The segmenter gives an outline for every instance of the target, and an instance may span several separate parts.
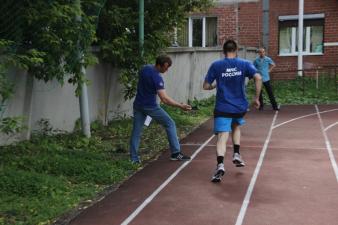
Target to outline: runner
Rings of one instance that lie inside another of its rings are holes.
[[[224,166],[224,158],[226,151],[226,144],[230,133],[232,130],[232,139],[234,147],[233,162],[237,167],[241,167],[246,166],[240,154],[240,130],[239,126],[244,124],[245,120],[243,118],[248,108],[248,103],[245,92],[245,77],[251,78],[255,78],[256,94],[253,102],[256,108],[259,108],[259,96],[262,84],[261,77],[257,72],[254,66],[249,62],[239,58],[237,58],[237,46],[236,42],[232,40],[227,40],[223,46],[223,53],[225,54],[225,58],[212,63],[205,78],[203,86],[203,90],[210,90],[217,88],[215,109],[214,110],[214,131],[217,136],[217,143],[216,147],[217,153],[217,166],[216,171],[212,178],[212,182],[220,182],[225,171]]]

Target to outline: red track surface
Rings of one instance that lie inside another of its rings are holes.
[[[283,106],[280,112],[276,113],[270,110],[260,111],[253,110],[246,115],[247,124],[242,127],[241,153],[247,164],[245,168],[237,168],[231,163],[232,147],[228,147],[225,162],[226,173],[221,183],[211,183],[210,179],[216,165],[215,158],[215,137],[208,143],[204,143],[212,136],[212,119],[206,123],[182,141],[182,150],[188,154],[193,154],[196,150],[200,151],[193,160],[187,163],[169,161],[168,151],[156,161],[148,165],[126,182],[116,191],[95,205],[84,211],[69,224],[76,225],[113,225],[117,224],[150,225],[233,225],[338,225],[338,170],[337,166],[338,158],[338,105],[318,106],[319,115],[314,105],[307,106]],[[185,166],[156,194],[153,193],[181,166]],[[203,143],[207,145],[202,148]]]

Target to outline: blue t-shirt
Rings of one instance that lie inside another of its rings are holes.
[[[274,65],[275,64],[272,59],[266,56],[262,57],[264,58],[258,57],[254,60],[254,65],[257,69],[259,73],[260,73],[262,77],[262,81],[265,82],[270,80],[269,71],[269,69],[270,65]]]
[[[245,87],[245,77],[252,78],[257,71],[253,65],[249,62],[245,60],[237,58],[224,58],[224,59],[213,62],[209,69],[207,74],[204,80],[210,84],[212,84],[216,79],[217,85],[216,102],[215,107],[215,111],[226,113],[236,114],[245,113],[248,107],[248,102],[246,98]]]
[[[157,91],[161,89],[164,89],[164,82],[162,77],[159,72],[155,67],[154,65],[146,65],[140,70],[139,74],[139,78],[136,97],[134,101],[134,106],[139,107],[155,107],[158,105],[156,101]]]

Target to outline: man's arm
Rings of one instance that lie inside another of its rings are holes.
[[[269,64],[269,73],[271,73],[271,72],[276,66],[274,63],[273,64]]]
[[[258,73],[256,73],[253,77],[255,81],[255,90],[256,90],[253,102],[254,106],[258,109],[260,105],[259,97],[261,92],[262,84],[262,79],[260,74]]]
[[[203,89],[206,90],[214,90],[212,89],[216,88],[217,83],[216,85],[216,83],[210,84],[206,81],[204,81],[203,85]]]
[[[189,105],[181,103],[176,102],[176,101],[169,96],[168,95],[165,90],[166,89],[161,89],[157,91],[157,92],[161,100],[164,104],[176,107],[181,109],[185,111],[187,111],[191,110],[192,107]]]

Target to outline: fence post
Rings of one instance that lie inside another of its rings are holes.
[[[319,80],[319,76],[318,72],[319,73],[317,68],[316,73],[316,88],[318,91],[319,85],[319,81],[318,78]]]
[[[194,78],[196,65],[197,55],[196,49],[195,48],[191,54],[190,63],[190,71],[188,91],[188,101],[193,101],[194,99]]]
[[[23,111],[24,111],[26,128],[22,134],[22,138],[25,140],[29,140],[31,136],[32,126],[33,101],[34,81],[34,77],[27,72],[26,73],[26,83],[24,100]]]
[[[87,86],[86,82],[82,81],[80,81],[79,85],[81,89],[81,93],[79,97],[80,112],[81,118],[82,131],[84,135],[88,138],[92,137],[91,136],[90,125],[89,106],[88,99],[88,93]],[[86,75],[86,69],[84,65],[83,51],[80,47],[80,44],[78,39],[78,61],[79,59],[81,63],[80,74],[81,72],[85,78]],[[78,10],[78,14],[75,19],[79,22],[83,21],[82,20],[81,13],[81,0],[76,0],[75,3]]]
[[[303,70],[298,70],[301,72],[302,76],[301,75],[302,83],[303,96],[304,98],[305,92],[305,74]]]
[[[335,83],[336,91],[337,96],[338,94],[338,86],[337,73],[337,69],[335,66],[334,71]]]

